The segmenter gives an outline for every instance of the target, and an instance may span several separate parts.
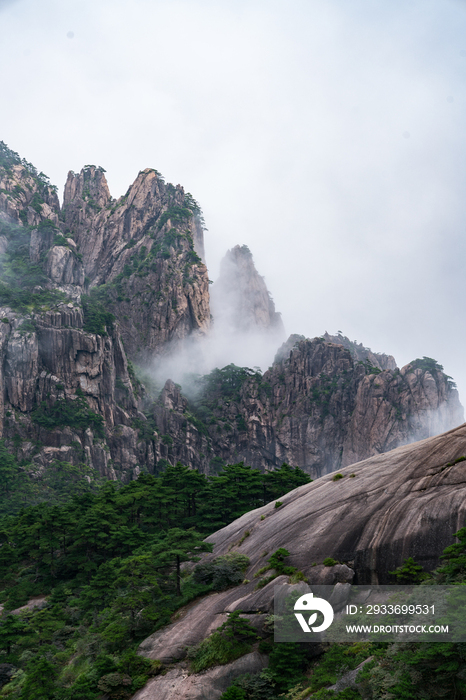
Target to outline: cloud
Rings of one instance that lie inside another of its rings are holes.
[[[254,0],[158,0],[44,1],[23,0],[3,5],[0,59],[8,68],[2,80],[2,139],[62,187],[68,169],[79,170],[85,162],[104,165],[113,195],[121,195],[140,170],[151,165],[193,193],[203,208],[207,225],[206,250],[211,279],[216,279],[222,254],[237,243],[248,243],[289,331],[312,336],[339,329],[376,350],[394,354],[399,365],[424,354],[436,358],[459,383],[460,395],[466,396],[464,301],[465,205],[465,139],[466,5],[450,0],[356,0],[276,1]]]

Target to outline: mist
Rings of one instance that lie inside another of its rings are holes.
[[[184,184],[202,206],[206,222],[206,255],[211,279],[217,280],[224,252],[239,243],[249,245],[288,331],[311,337],[339,330],[376,351],[393,354],[399,366],[424,355],[435,358],[457,382],[462,397],[466,396],[464,299],[466,147],[464,86],[466,70],[466,4],[455,0],[329,1],[202,0],[70,1],[15,0],[0,4],[2,37],[0,56],[3,66],[1,139],[61,185],[69,169],[77,171],[88,162],[104,166],[114,198],[122,194],[141,169],[154,166],[171,182]],[[270,359],[259,357],[237,358],[238,364],[266,366]],[[247,345],[247,339],[237,343],[238,353]]]
[[[263,278],[256,269],[251,251],[246,245],[238,246],[226,252],[221,264],[220,275],[210,288],[211,328],[205,335],[194,335],[181,342],[174,343],[145,370],[159,387],[169,378],[183,386],[183,390],[190,396],[196,391],[196,377],[208,373],[215,368],[222,368],[230,364],[265,371],[272,363],[279,347],[287,338],[280,314],[276,312],[274,304]]]

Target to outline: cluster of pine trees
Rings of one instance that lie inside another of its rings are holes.
[[[208,477],[180,464],[170,466],[159,476],[144,474],[125,486],[107,481],[95,490],[81,487],[66,503],[58,504],[50,499],[24,508],[14,515],[4,515],[0,523],[0,561],[1,597],[4,611],[0,626],[0,660],[11,679],[0,691],[0,696],[18,700],[94,700],[105,693],[109,699],[130,697],[151,675],[160,671],[159,665],[137,656],[135,649],[142,639],[168,622],[176,609],[220,584],[197,582],[194,576],[183,571],[182,562],[197,561],[200,553],[212,548],[203,541],[205,536],[251,510],[310,480],[300,469],[285,465],[266,475],[241,463],[228,466],[217,476]],[[220,586],[236,584],[244,563],[233,559],[222,562]],[[37,607],[15,612],[30,600],[41,596],[47,599]],[[12,461],[9,466],[13,480],[14,465]],[[63,500],[63,488],[57,492]]]

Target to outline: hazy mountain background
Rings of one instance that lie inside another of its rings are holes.
[[[466,3],[454,0],[325,2],[244,0],[135,1],[15,0],[0,3],[2,81],[1,138],[43,170],[60,189],[70,166],[77,170],[88,162],[106,167],[112,196],[119,197],[142,166],[156,167],[171,182],[182,182],[202,205],[207,225],[206,250],[211,279],[216,278],[224,251],[238,243],[247,243],[283,317],[286,331],[311,336],[339,330],[376,350],[394,354],[399,366],[422,354],[436,358],[457,381],[462,397],[466,392],[466,377],[462,357],[466,333],[464,324],[465,142]]]

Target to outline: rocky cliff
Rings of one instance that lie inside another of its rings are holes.
[[[125,478],[142,466],[152,470],[165,453],[162,440],[141,411],[144,392],[126,358],[140,359],[167,350],[187,338],[207,332],[210,321],[207,269],[196,251],[203,255],[202,218],[197,202],[179,186],[167,185],[155,170],[142,171],[124,197],[116,201],[110,197],[103,169],[87,165],[78,176],[70,172],[65,188],[64,204],[61,210],[55,190],[44,175],[1,143],[0,162],[1,257],[0,262],[0,325],[2,358],[0,368],[0,431],[20,459],[41,469],[56,459],[88,464],[112,479],[119,473]]]
[[[243,460],[261,469],[271,469],[286,460],[315,476],[451,427],[464,420],[457,393],[439,365],[427,358],[398,370],[392,357],[377,354],[339,335],[306,340],[294,335],[283,345],[270,369],[263,373],[231,365],[198,379],[196,388],[183,397],[180,388],[169,379],[160,393],[151,397],[137,377],[132,362],[143,364],[157,355],[171,354],[186,341],[210,337],[209,280],[204,262],[202,214],[196,201],[178,185],[166,184],[156,170],[144,169],[121,199],[111,198],[103,169],[89,164],[78,174],[68,174],[62,208],[48,178],[1,143],[0,148],[0,431],[8,446],[29,469],[40,470],[57,460],[94,467],[103,477],[128,479],[144,468],[153,473],[178,460],[205,473],[218,470],[223,464]],[[283,334],[283,326],[262,277],[257,273],[249,249],[238,246],[229,252],[214,290],[215,328],[228,327],[233,336],[262,337],[269,346]]]
[[[65,234],[70,233],[76,243],[90,287],[96,287],[105,292],[105,303],[118,318],[121,334],[128,354],[133,358],[148,359],[195,333],[204,334],[210,325],[210,317],[207,270],[199,254],[203,256],[203,234],[198,205],[180,186],[166,185],[156,170],[148,169],[141,172],[125,195],[116,201],[111,198],[103,169],[88,165],[79,175],[69,173],[64,194],[62,219]]]
[[[341,470],[340,479],[327,475],[310,484],[302,486],[281,497],[279,507],[272,503],[246,514],[206,539],[214,545],[212,554],[205,555],[205,561],[236,552],[246,555],[251,560],[243,584],[218,593],[212,593],[182,611],[171,625],[153,634],[140,645],[140,654],[172,665],[167,675],[154,678],[134,696],[136,700],[151,700],[178,697],[188,700],[217,699],[229,684],[247,668],[257,672],[264,666],[264,661],[251,653],[243,658],[243,665],[217,666],[201,675],[189,675],[184,659],[187,647],[198,643],[223,623],[229,613],[238,610],[263,635],[266,628],[268,614],[272,613],[275,585],[293,585],[288,577],[283,575],[266,582],[273,572],[264,568],[271,553],[283,547],[290,553],[287,562],[302,572],[311,584],[333,585],[342,593],[344,583],[367,584],[394,583],[389,573],[405,559],[412,557],[430,571],[439,564],[439,558],[444,548],[452,543],[456,531],[464,525],[466,488],[466,425],[448,432],[368,459]],[[322,563],[328,557],[340,562],[329,567]]]
[[[379,369],[368,360],[358,360],[344,344],[327,342],[323,338],[301,339],[297,336],[283,346],[271,368],[264,374],[231,366],[217,371],[200,381],[199,392],[191,402],[190,409],[202,422],[201,428],[208,437],[205,447],[199,450],[204,456],[202,468],[207,469],[208,465],[241,461],[261,469],[271,469],[285,462],[298,466],[315,477],[375,454],[386,452],[398,446],[439,433],[463,422],[463,410],[453,384],[436,362],[427,358],[415,361],[402,368]],[[178,407],[171,415],[171,421],[181,414]],[[176,436],[172,447],[174,459],[178,444]],[[377,364],[385,364],[384,356],[378,356]]]
[[[228,328],[235,333],[243,333],[259,331],[267,332],[278,338],[285,335],[283,324],[280,314],[276,312],[274,303],[271,297],[264,280],[258,273],[254,264],[251,252],[247,246],[237,246],[229,250],[222,261],[220,275],[211,290],[211,304],[214,317],[217,323],[221,323],[225,332]]]

